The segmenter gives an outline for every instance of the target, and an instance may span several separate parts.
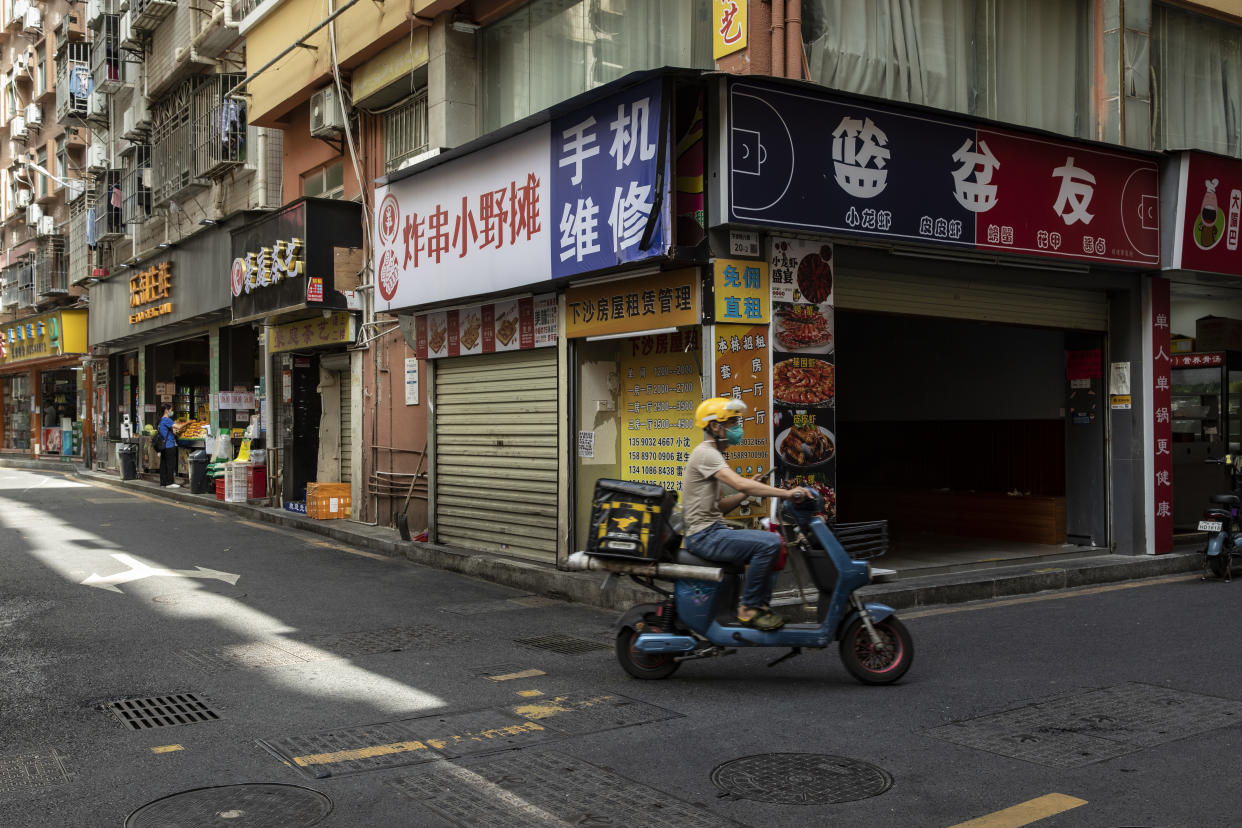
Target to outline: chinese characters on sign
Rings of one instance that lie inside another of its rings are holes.
[[[420,314],[415,320],[416,354],[419,359],[435,358],[510,351],[551,346],[557,344],[557,298],[552,294],[508,300],[461,309]]]
[[[713,0],[714,9],[713,22],[713,59],[718,60],[722,57],[746,48],[748,36],[747,15],[748,0]]]
[[[749,412],[743,424],[744,436],[742,443],[729,449],[727,459],[737,473],[748,477],[768,470],[771,465],[771,402],[769,372],[770,355],[767,326],[719,325],[714,326],[715,374],[715,395],[740,399],[748,405]]]
[[[1202,353],[1200,354],[1177,354],[1171,355],[1171,367],[1202,367],[1219,366],[1224,364],[1224,353]]]
[[[768,265],[764,262],[718,259],[714,263],[715,318],[717,323],[763,324],[768,322],[770,305],[768,275]]]
[[[1170,282],[1163,278],[1151,276],[1151,329],[1153,376],[1152,396],[1153,404],[1152,444],[1151,449],[1154,461],[1152,488],[1153,496],[1154,531],[1149,549],[1156,554],[1172,552],[1173,538],[1172,484],[1171,479],[1173,467],[1171,450],[1172,438],[1171,410],[1172,406],[1170,369],[1172,365],[1170,350]]]
[[[835,359],[832,245],[772,236],[768,243],[772,283],[772,423],[778,483],[811,487],[821,492],[831,514],[836,512]]]
[[[685,462],[694,446],[702,440],[702,432],[694,428],[694,410],[702,399],[699,388],[700,339],[696,328],[688,331],[631,338],[621,343],[620,376],[622,466],[624,479],[658,485],[671,490],[681,490]]]
[[[670,239],[666,210],[653,217],[655,206],[667,202],[656,189],[659,180],[661,84],[657,79],[556,120],[552,126],[552,219],[555,223],[551,275],[561,277],[662,254]]]
[[[1176,240],[1171,266],[1176,269],[1191,269],[1242,276],[1242,252],[1239,248],[1242,237],[1242,161],[1193,152],[1181,154],[1177,159],[1186,172],[1180,179],[1179,207],[1181,231]]]
[[[256,289],[278,284],[286,279],[300,277],[305,272],[303,239],[293,238],[289,240],[277,240],[273,247],[263,247],[257,252],[250,252],[234,260],[230,273],[232,293],[234,297],[250,293]]]
[[[129,324],[134,324],[173,312],[173,305],[171,298],[171,262],[164,261],[131,277],[129,281],[130,297],[129,308],[137,310],[129,315]]]
[[[272,326],[267,329],[269,352],[276,353],[304,348],[352,342],[354,337],[354,320],[350,313],[332,313],[328,318],[318,317]]]
[[[693,267],[643,277],[607,282],[585,286],[572,286],[566,292],[566,336],[576,337],[631,333],[670,327],[696,325],[700,322],[699,307],[699,271]]]
[[[1103,150],[1077,143],[943,121],[890,108],[834,98],[828,92],[795,92],[748,81],[731,81],[729,101],[729,167],[728,222],[920,241],[981,249],[1153,267],[1161,264],[1157,163],[1150,158]]]

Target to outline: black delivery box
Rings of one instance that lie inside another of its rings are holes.
[[[590,528],[587,543],[587,552],[594,555],[652,561],[670,560],[680,542],[680,538],[671,528],[670,519],[677,500],[677,494],[656,485],[600,478],[595,484]]]

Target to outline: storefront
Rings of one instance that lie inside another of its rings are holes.
[[[1204,461],[1242,452],[1242,253],[1239,249],[1239,235],[1242,230],[1242,160],[1186,151],[1167,157],[1162,173],[1165,217],[1165,276],[1170,282],[1170,375],[1171,435],[1165,449],[1171,454],[1173,525],[1176,533],[1194,533],[1211,495],[1230,492],[1234,486],[1228,468]]]
[[[179,440],[178,475],[186,475],[188,454],[197,449],[215,448],[213,437],[236,425],[236,411],[221,409],[222,402],[240,394],[253,411],[253,395],[260,376],[255,343],[258,334],[249,326],[229,326],[231,300],[227,278],[231,261],[229,227],[241,225],[243,214],[163,250],[158,255],[124,268],[90,289],[91,349],[100,364],[106,364],[106,383],[96,383],[93,394],[103,410],[96,423],[105,437],[98,440],[95,461],[98,468],[117,469],[117,446],[125,442],[139,445],[139,472],[152,477],[158,473],[159,457],[154,435],[165,403],[172,404],[174,418],[186,423]]]
[[[87,311],[83,309],[66,309],[39,314],[0,325],[0,404],[3,418],[0,422],[0,453],[43,458],[80,458],[90,430],[89,374],[83,370],[87,346]]]
[[[1153,366],[1153,271],[1160,263],[1158,167],[1156,157],[1007,129],[796,85],[736,78],[724,80],[718,187],[713,193],[720,243],[771,265],[773,441],[778,480],[818,485],[844,521],[887,519],[905,566],[959,563],[974,550],[978,559],[1018,558],[1082,548],[1157,552],[1144,518],[1156,509],[1151,490],[1129,470],[1152,457],[1143,447],[1154,413],[1144,387]]]
[[[231,239],[230,299],[233,324],[261,332],[255,357],[266,369],[267,382],[257,383],[258,411],[234,414],[234,428],[257,414],[266,442],[269,478],[285,507],[299,512],[305,506],[307,483],[346,483],[356,490],[353,479],[356,410],[360,400],[360,358],[350,349],[357,335],[358,287],[363,266],[361,206],[354,202],[303,198],[234,230]]]

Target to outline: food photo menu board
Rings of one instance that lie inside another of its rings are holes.
[[[831,517],[836,515],[835,357],[833,299],[833,250],[830,244],[774,236],[768,241],[772,294],[772,422],[777,485],[797,485],[817,489],[824,497]]]

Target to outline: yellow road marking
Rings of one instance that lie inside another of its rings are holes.
[[[549,699],[542,703],[523,705],[513,708],[513,712],[525,718],[535,720],[547,718],[575,710],[588,708],[600,703],[615,699],[613,695],[601,695],[587,699],[583,699],[573,703],[573,706],[566,706],[568,696],[560,696]]]
[[[1061,794],[1052,793],[973,820],[951,826],[951,828],[1018,828],[1086,804],[1086,800]]]
[[[298,765],[304,767],[309,765],[326,764],[411,752],[428,749],[427,745],[420,741],[407,741],[367,747],[363,748],[293,757],[293,761]]]
[[[1174,576],[1152,579],[1139,582],[1129,582],[1104,586],[1063,591],[1052,594],[1043,594],[1003,600],[989,600],[979,603],[900,613],[903,619],[912,619],[954,613],[973,611],[1047,601],[1058,600],[1124,590],[1195,580],[1200,576]]]
[[[343,545],[326,541],[307,541],[308,545],[347,553],[378,560],[389,561],[397,560],[394,557],[377,553],[370,552],[353,548]]]
[[[543,671],[534,668],[507,674],[490,676],[486,677],[490,680],[497,682],[536,677],[545,675],[547,674]]]
[[[151,751],[158,754],[180,751],[184,750],[183,746],[179,744],[172,744],[168,745],[152,747]]]
[[[528,698],[542,696],[544,691],[536,690],[523,690],[521,691],[517,691],[517,696]]]

